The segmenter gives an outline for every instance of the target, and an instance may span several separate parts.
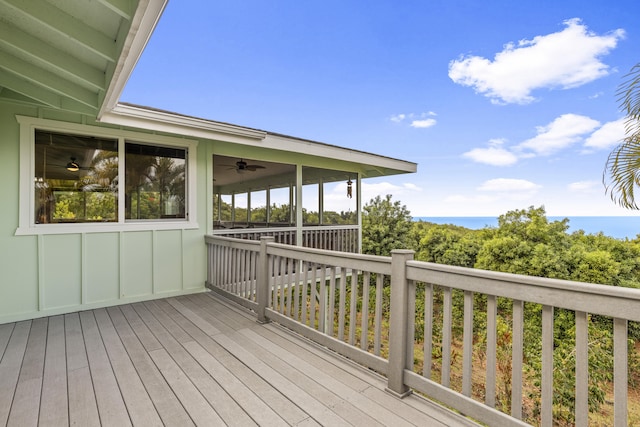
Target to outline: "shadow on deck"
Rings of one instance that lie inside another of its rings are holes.
[[[274,324],[259,325],[253,317],[210,293],[192,295],[0,325],[0,425],[132,425],[283,425],[387,425],[398,426],[476,425],[466,419],[416,395],[400,400],[385,391],[387,380]]]

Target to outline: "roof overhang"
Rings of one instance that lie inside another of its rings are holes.
[[[19,0],[0,0],[0,98],[14,102],[74,112],[98,117],[115,106],[127,80],[136,64],[164,9],[168,0],[98,0],[94,1],[78,0],[57,1],[51,0],[29,1]]]
[[[323,143],[226,123],[209,120],[131,104],[120,103],[102,117],[102,122],[124,126],[130,126],[156,132],[161,132],[216,141],[223,141],[232,143],[336,160],[356,164],[364,177],[373,177],[416,172],[418,167],[416,163]]]

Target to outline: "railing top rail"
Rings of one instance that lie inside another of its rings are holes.
[[[267,233],[289,231],[293,232],[298,229],[294,226],[279,226],[275,227],[265,227],[243,228],[230,228],[213,230],[212,235],[227,235],[253,233]],[[340,230],[355,230],[360,227],[357,225],[303,225],[303,231],[314,231],[319,230],[323,231]]]
[[[640,321],[640,312],[638,304],[640,300],[640,290],[631,288],[529,276],[438,264],[419,261],[408,261],[407,266],[407,279],[481,293],[548,305],[556,307]]]
[[[248,249],[258,251],[260,246],[260,242],[252,240],[240,239],[229,237],[213,235],[205,235],[205,243],[210,244],[218,244],[224,246],[237,248]]]
[[[235,234],[258,233],[285,232],[288,231],[295,232],[297,227],[285,226],[287,227],[266,227],[244,228],[229,228],[223,229],[213,230],[212,235],[231,235]]]
[[[331,251],[331,250],[318,249],[275,243],[269,243],[267,249],[268,254],[292,258],[314,263],[336,266],[345,268],[349,268],[387,275],[391,274],[391,258],[380,256]]]

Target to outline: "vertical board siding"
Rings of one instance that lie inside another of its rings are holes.
[[[43,269],[40,273],[43,294],[42,309],[81,305],[82,301],[82,284],[81,239],[80,235],[47,235],[42,238],[43,247],[41,253]]]
[[[154,276],[153,251],[154,248],[152,232],[138,232],[134,233],[126,233],[122,235],[123,241],[122,265],[123,275],[123,282],[121,286],[121,297],[129,297],[153,294],[155,277]]]
[[[174,291],[182,282],[182,232],[179,230],[171,230],[169,231],[156,231],[154,235],[154,260],[153,260],[155,272],[154,277],[154,293],[159,294]]]
[[[85,240],[85,246],[83,251],[85,260],[84,264],[85,292],[84,298],[86,303],[95,303],[103,301],[110,301],[119,299],[120,278],[119,257],[119,238],[118,234],[95,233],[86,235]]]

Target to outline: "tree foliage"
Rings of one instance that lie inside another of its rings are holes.
[[[603,179],[606,189],[615,203],[623,207],[635,210],[639,209],[635,199],[636,191],[640,185],[640,64],[636,64],[626,76],[626,80],[619,87],[618,94],[620,106],[626,115],[625,130],[626,136],[621,144],[616,147],[610,154],[606,163]]]
[[[412,218],[407,208],[398,201],[392,201],[392,195],[388,195],[383,199],[378,195],[363,207],[362,218],[362,249],[363,253],[388,256],[393,249],[403,249],[409,247],[410,237],[410,233],[412,226]]]

